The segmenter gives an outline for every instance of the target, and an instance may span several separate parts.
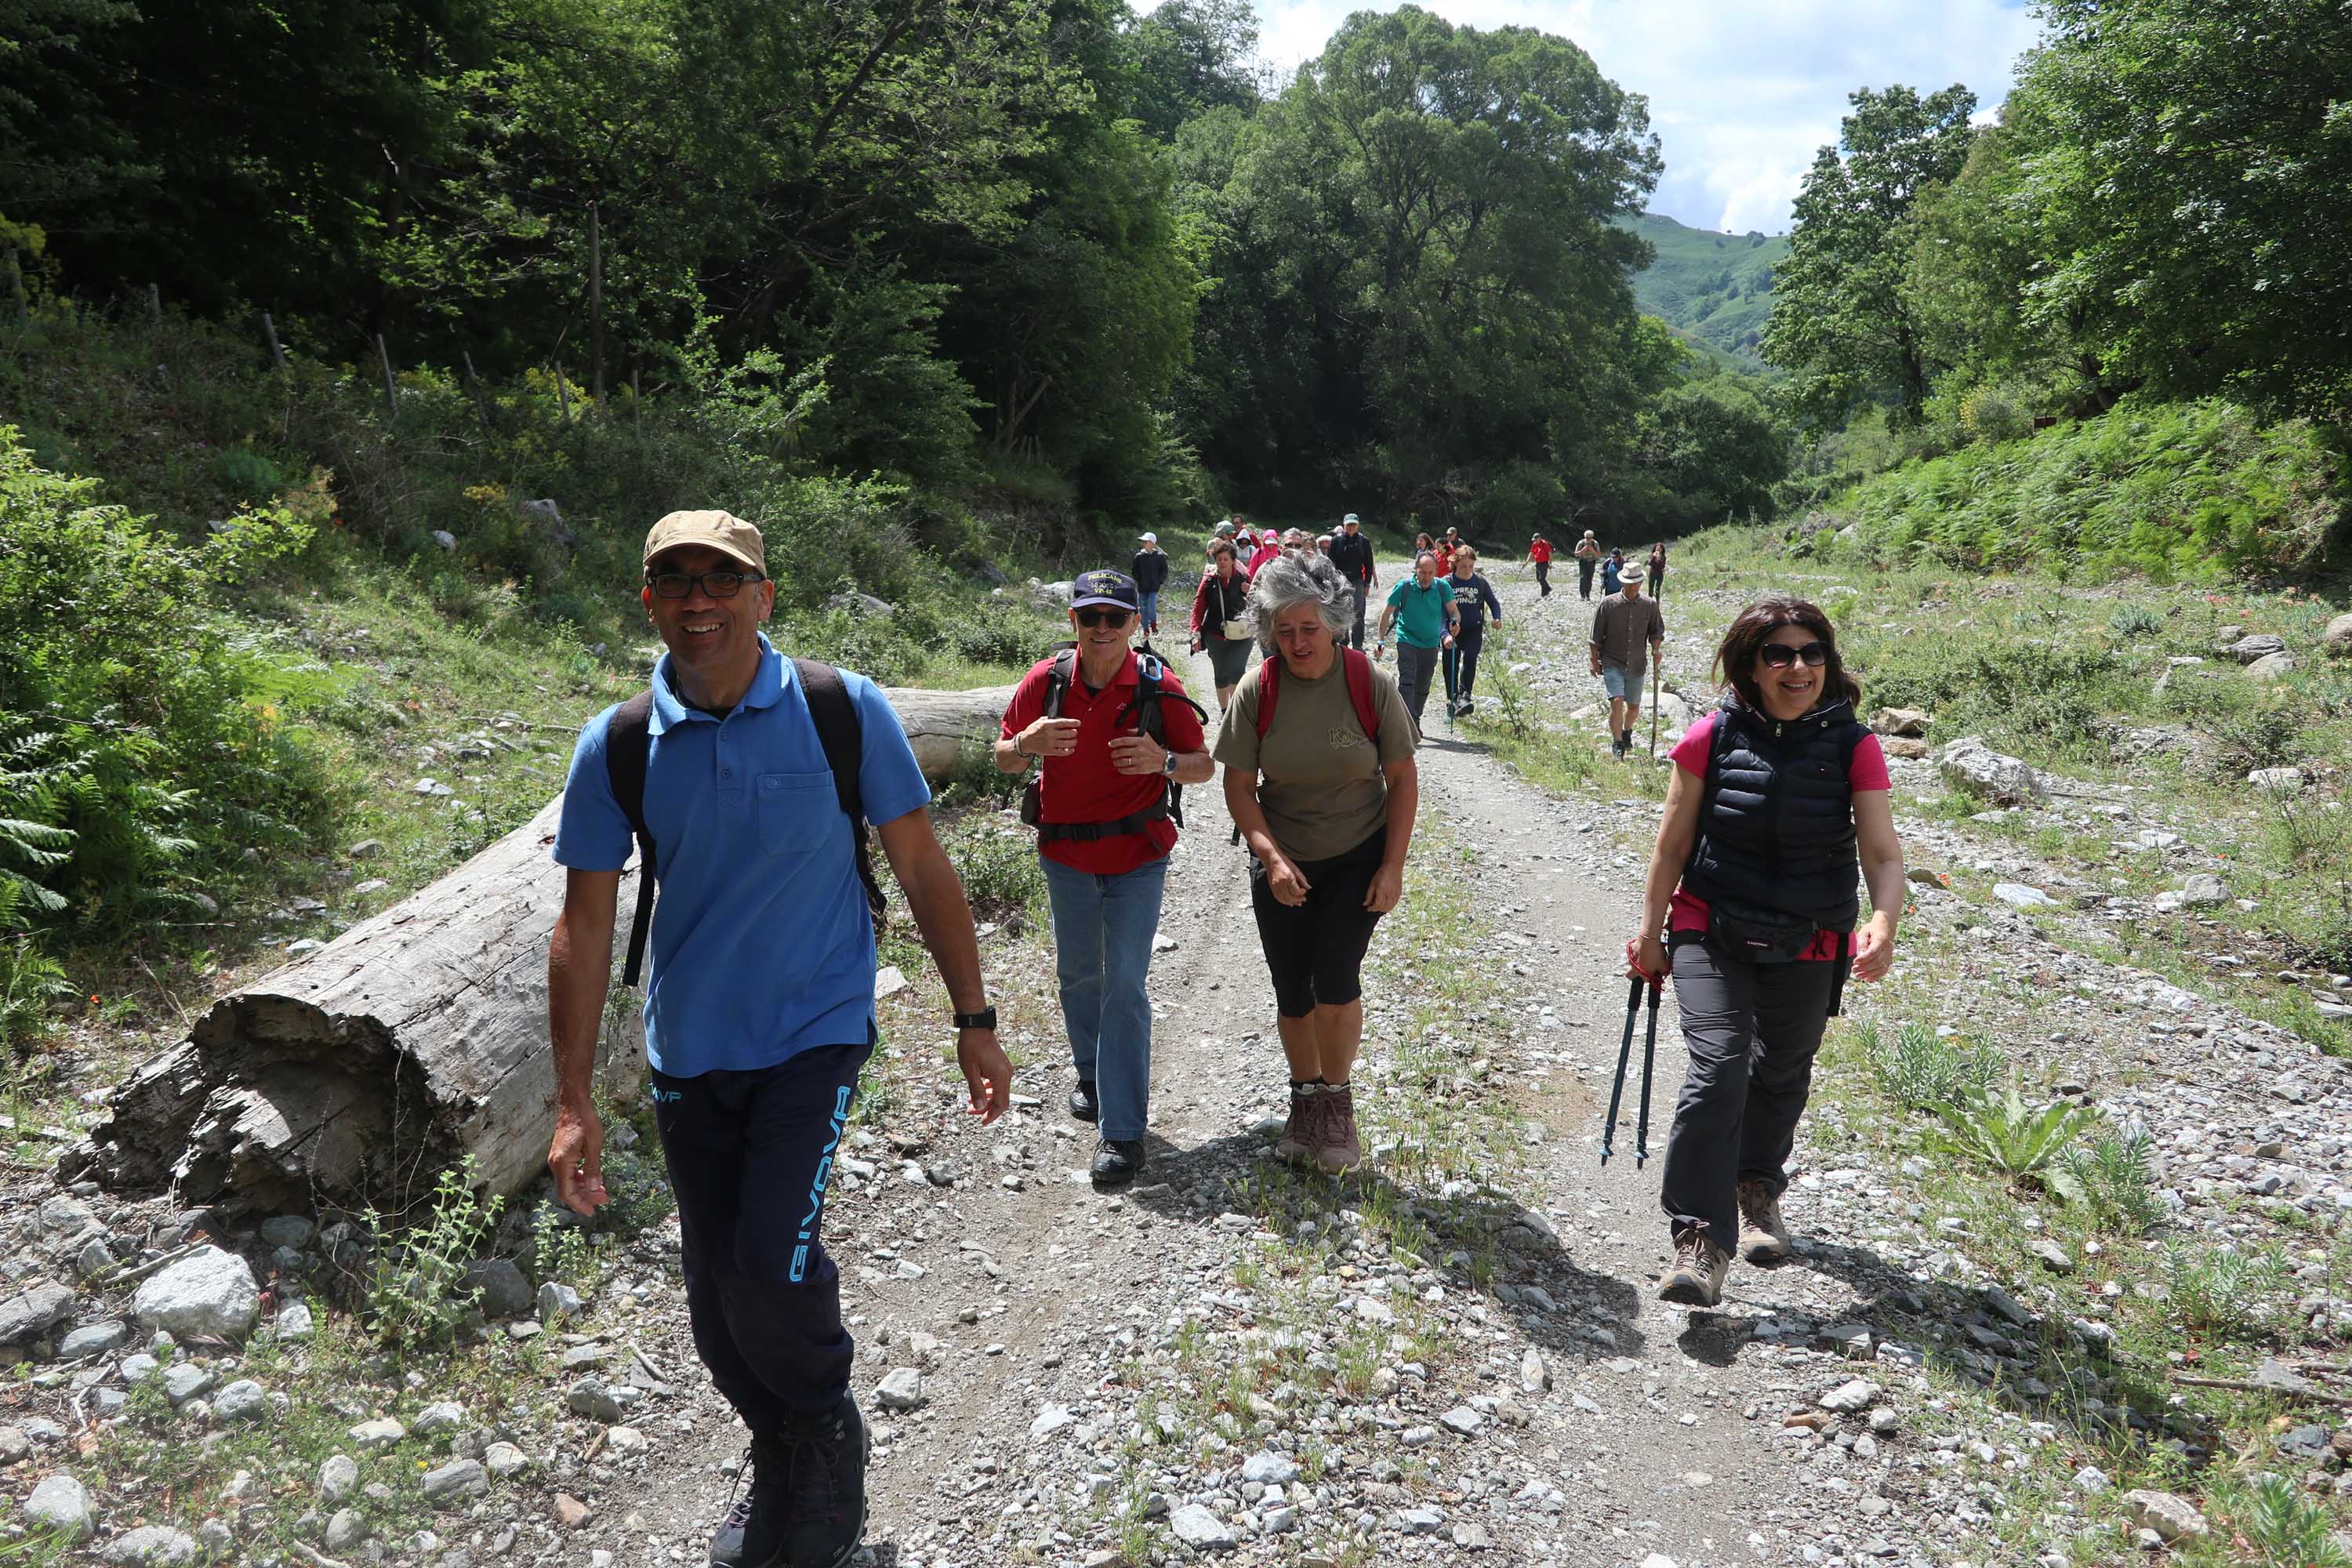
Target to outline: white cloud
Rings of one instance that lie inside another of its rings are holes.
[[[1696,226],[1778,232],[1787,226],[1790,204],[1818,148],[1834,141],[1851,90],[1900,82],[1927,91],[1964,81],[1988,113],[2007,95],[2017,57],[2035,41],[2039,26],[2029,10],[2009,0],[1423,0],[1428,10],[1474,26],[1529,26],[1569,37],[1592,56],[1605,77],[1646,96],[1667,167],[1649,207]],[[1264,56],[1285,73],[1320,52],[1326,39],[1357,6],[1341,0],[1258,0]]]

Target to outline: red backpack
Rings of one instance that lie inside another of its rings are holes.
[[[1357,648],[1339,648],[1349,695],[1360,724],[1367,737],[1377,750],[1379,736],[1379,714],[1373,689],[1370,660]],[[1256,731],[1261,742],[1268,731],[1277,702],[1282,658],[1278,656],[1264,659],[1259,668]]]

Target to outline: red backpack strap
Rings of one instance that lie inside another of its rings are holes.
[[[1377,750],[1379,735],[1379,713],[1375,696],[1370,659],[1357,648],[1342,648],[1341,652],[1348,691],[1360,727]]]
[[[1263,659],[1259,667],[1258,682],[1258,700],[1255,726],[1258,738],[1262,742],[1269,730],[1278,694],[1278,668],[1280,661],[1279,657]]]

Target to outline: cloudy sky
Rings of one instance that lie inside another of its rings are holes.
[[[1833,141],[1853,89],[1900,82],[1927,90],[1964,81],[1988,114],[2008,92],[2015,59],[2036,38],[2037,24],[2022,0],[1420,0],[1450,21],[1476,26],[1532,26],[1570,38],[1592,55],[1605,77],[1646,96],[1667,167],[1649,208],[1700,227],[1782,232],[1801,180],[1819,146]],[[1347,15],[1367,6],[1344,0],[1257,0],[1263,55],[1285,73],[1315,55]]]

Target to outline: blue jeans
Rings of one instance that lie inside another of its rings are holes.
[[[1120,876],[1100,876],[1042,859],[1049,894],[1061,1000],[1077,1077],[1095,1082],[1102,1138],[1118,1142],[1142,1140],[1148,1125],[1151,1022],[1147,980],[1160,918],[1168,861],[1164,857]]]
[[[1139,620],[1147,630],[1156,626],[1158,621],[1158,593],[1156,590],[1139,593]]]

